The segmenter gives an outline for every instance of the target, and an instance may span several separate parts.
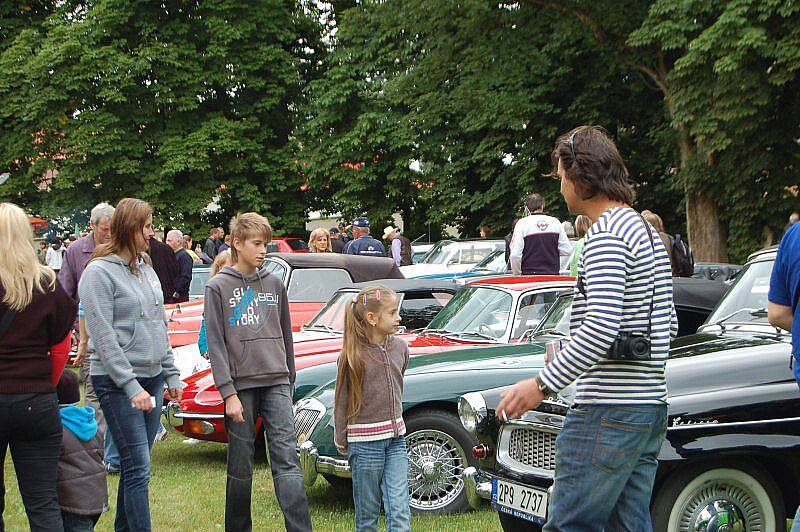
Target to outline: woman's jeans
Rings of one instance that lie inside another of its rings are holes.
[[[408,459],[404,437],[400,436],[395,438],[364,442],[349,442],[348,461],[352,472],[353,492],[355,507],[355,531],[377,531],[378,519],[382,501],[386,516],[387,532],[406,532],[410,530],[410,512],[408,486]]]
[[[0,532],[4,530],[2,518],[5,491],[2,466],[9,445],[21,496],[24,504],[31,531],[62,531],[63,527],[58,501],[56,480],[62,439],[62,427],[57,397],[55,393],[43,394],[0,394]]]
[[[657,458],[666,434],[667,422],[667,405],[618,406],[600,405],[574,405],[568,411],[563,428],[556,439],[556,468],[554,485],[548,508],[548,519],[543,531],[549,532],[582,531],[588,532],[608,530],[621,531],[637,531],[653,530],[649,508],[658,463]]]
[[[252,481],[254,462],[255,424],[258,417],[262,418],[266,436],[275,494],[284,517],[284,527],[289,532],[311,532],[312,526],[302,475],[296,450],[296,439],[289,384],[240,390],[237,395],[242,404],[244,423],[235,422],[226,416],[225,423],[228,439],[226,496],[225,507],[225,530],[231,532],[244,532],[252,530],[251,507]]]
[[[149,507],[150,450],[159,426],[161,411],[160,406],[163,395],[163,375],[147,378],[137,378],[140,385],[152,396],[156,397],[157,407],[146,413],[133,408],[131,400],[122,389],[118,387],[110,377],[105,375],[93,375],[91,378],[108,426],[119,452],[121,468],[114,527],[117,532],[150,531],[151,527]]]

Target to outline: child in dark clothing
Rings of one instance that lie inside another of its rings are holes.
[[[106,472],[103,462],[103,439],[97,428],[94,412],[91,407],[78,407],[74,405],[80,401],[79,381],[72,371],[64,371],[57,386],[57,391],[63,428],[61,453],[59,458],[57,487],[59,503],[65,532],[85,532],[93,530],[102,513],[107,509],[107,493]]]

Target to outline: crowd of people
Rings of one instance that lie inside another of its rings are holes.
[[[268,220],[257,213],[242,213],[231,221],[228,234],[216,227],[200,251],[178,230],[169,230],[163,243],[154,238],[152,207],[140,199],[124,198],[115,207],[102,203],[91,210],[90,232],[66,246],[56,241],[46,250],[45,264],[37,260],[32,231],[23,209],[7,202],[0,207],[0,328],[0,461],[9,446],[31,530],[92,530],[107,505],[106,473],[114,456],[120,473],[114,529],[150,531],[149,483],[151,449],[159,434],[161,397],[181,400],[182,389],[167,335],[163,304],[185,297],[193,263],[206,256],[215,263],[205,290],[202,342],[208,354],[215,384],[223,398],[228,439],[225,529],[252,530],[251,506],[256,417],[263,420],[276,496],[288,531],[311,531],[311,519],[296,452],[291,398],[296,374],[287,294],[282,282],[261,268],[273,234]],[[672,276],[681,269],[680,253],[689,253],[678,236],[669,236],[657,214],[632,210],[635,195],[618,148],[602,128],[581,126],[557,139],[553,154],[563,197],[575,218],[573,243],[564,224],[545,213],[543,198],[536,193],[525,198],[525,213],[507,238],[510,270],[518,274],[557,274],[566,266],[578,277],[571,315],[571,340],[535,378],[520,382],[505,393],[497,410],[501,417],[515,418],[575,382],[576,394],[557,442],[555,482],[545,531],[614,528],[652,530],[649,509],[659,450],[666,434],[667,394],[664,366],[678,324],[672,298]],[[410,530],[405,424],[402,413],[403,377],[409,362],[408,345],[395,334],[400,323],[396,293],[382,285],[363,288],[346,306],[342,350],[336,378],[334,415],[335,445],[347,457],[352,471],[356,530],[375,530],[382,507],[390,530]],[[799,358],[800,227],[790,226],[778,252],[770,292],[769,321],[793,333],[793,354]],[[310,251],[387,257],[386,246],[370,235],[370,220],[362,216],[353,222],[350,235],[341,227],[311,232]],[[411,242],[390,225],[382,232],[397,265],[410,262]],[[77,377],[64,367],[73,342],[86,389],[86,407],[80,409]],[[646,356],[628,354],[625,338],[646,337],[649,348]],[[624,435],[594,446],[609,418]],[[158,272],[172,271],[169,283]]]

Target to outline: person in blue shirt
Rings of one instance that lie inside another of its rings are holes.
[[[386,257],[386,250],[382,243],[370,236],[370,222],[368,218],[364,217],[359,217],[352,223],[352,228],[354,240],[348,242],[344,248],[343,253],[346,254],[381,257]]]
[[[771,277],[768,299],[768,320],[771,325],[792,332],[792,365],[795,377],[800,386],[800,307],[797,302],[800,297],[800,224],[794,224],[784,235],[779,246]],[[800,508],[798,508],[791,531],[800,532]]]

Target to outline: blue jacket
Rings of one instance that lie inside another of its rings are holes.
[[[369,236],[362,236],[357,239],[348,242],[344,249],[343,253],[346,254],[366,256],[386,257],[386,252],[385,248],[381,242]]]

